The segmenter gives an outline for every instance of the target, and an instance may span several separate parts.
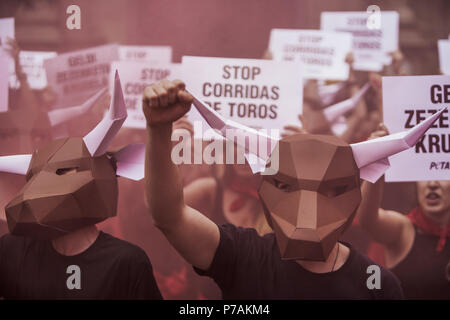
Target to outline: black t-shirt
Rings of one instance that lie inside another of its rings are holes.
[[[230,224],[219,226],[220,232],[220,242],[209,270],[203,271],[195,268],[196,272],[213,278],[220,288],[224,299],[403,299],[402,290],[396,277],[389,271],[380,266],[380,289],[368,289],[367,280],[373,273],[367,274],[367,267],[376,264],[347,245],[350,249],[349,257],[342,267],[333,272],[321,274],[313,273],[305,269],[294,261],[281,259],[278,247],[273,233],[260,237],[255,230],[236,227]]]
[[[0,220],[0,237],[4,235],[9,233],[8,227],[6,222],[2,220]]]
[[[439,240],[438,236],[422,233],[419,228],[415,228],[416,231],[413,245],[409,253],[398,265],[392,268],[392,272],[398,277],[404,290],[405,295],[407,299],[450,299],[450,242],[448,239],[442,251],[437,251],[436,247]]]
[[[53,247],[50,241],[44,241],[7,234],[0,238],[0,297],[7,299],[162,299],[154,277],[151,264],[145,252],[135,245],[116,238],[101,231],[95,242],[86,250],[78,255],[66,256],[59,254]]]

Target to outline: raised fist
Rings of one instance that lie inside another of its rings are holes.
[[[170,124],[180,118],[189,111],[193,98],[189,93],[185,91],[185,84],[181,81],[177,80],[171,81],[167,80],[163,80],[145,88],[143,96],[143,111],[149,126],[155,126],[167,124]]]

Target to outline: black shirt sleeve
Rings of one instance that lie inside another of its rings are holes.
[[[257,234],[256,230],[248,228],[236,227],[231,224],[219,225],[220,237],[220,241],[211,265],[208,270],[201,270],[194,267],[194,270],[200,275],[211,277],[222,289],[230,287],[234,283],[235,279],[239,274],[239,266],[245,266],[245,268],[251,268],[251,265],[258,261],[258,257],[262,254],[263,250],[261,250],[262,238]]]
[[[396,276],[389,270],[383,269],[382,273],[381,282],[381,289],[382,293],[379,299],[388,300],[401,300],[405,299],[403,291],[400,282]]]

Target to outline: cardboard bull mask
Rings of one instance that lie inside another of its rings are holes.
[[[27,182],[20,192],[5,208],[9,230],[12,234],[38,237],[47,239],[57,237],[86,226],[95,224],[116,215],[118,190],[116,174],[136,180],[142,179],[144,175],[145,146],[141,144],[130,145],[114,153],[108,153],[107,148],[127,117],[127,114],[119,78],[116,71],[113,95],[108,113],[102,121],[88,134],[82,138],[64,138],[56,140],[37,150],[31,155],[21,155],[0,157],[0,171],[21,174],[25,174]]]
[[[226,130],[247,131],[247,142],[241,139],[247,160],[251,165],[248,142],[261,140],[268,148],[257,148],[253,155],[267,162],[279,159],[278,171],[267,174],[268,166],[251,166],[254,173],[260,172],[264,175],[259,190],[259,194],[267,220],[275,233],[282,259],[291,259],[325,261],[341,235],[351,223],[361,200],[360,178],[375,183],[389,167],[388,157],[414,146],[422,136],[440,116],[444,109],[438,112],[410,130],[355,144],[350,145],[334,136],[303,134],[292,135],[278,141],[265,135],[260,134],[255,130],[226,119],[194,96],[194,105],[210,126],[226,137]]]

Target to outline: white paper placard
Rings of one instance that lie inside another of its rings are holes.
[[[9,89],[8,81],[9,79],[9,60],[7,56],[7,53],[2,50],[0,50],[0,112],[4,112],[8,111]]]
[[[120,45],[119,50],[119,54],[120,60],[131,61],[144,61],[152,63],[171,63],[172,59],[172,48],[169,46],[140,46]]]
[[[450,76],[409,76],[397,77],[383,77],[382,81],[383,93],[383,108],[384,122],[391,133],[403,131],[422,121],[436,111],[445,106],[450,107]],[[416,181],[439,180],[450,180],[450,131],[449,110],[446,110],[443,114],[427,132],[421,140],[413,147],[389,158],[392,167],[386,172],[386,181]]]
[[[290,62],[277,62],[269,60],[218,58],[183,56],[182,61],[182,73],[187,89],[227,118],[256,129],[266,129],[270,135],[270,129],[281,129],[288,124],[302,112],[302,87],[301,64]],[[203,131],[210,129],[195,109],[191,108],[189,115],[190,121],[203,121]],[[195,137],[200,138],[202,133],[195,131]]]
[[[298,61],[302,63],[303,78],[308,79],[335,80],[344,80],[348,79],[349,73],[349,66],[345,61],[346,56],[352,49],[352,36],[350,33],[336,32],[329,32],[317,30],[310,30],[276,29],[272,29],[269,44],[269,49],[273,56],[275,61]]]
[[[26,51],[22,50],[19,54],[19,60],[23,71],[26,75],[28,83],[32,89],[41,89],[47,86],[47,78],[44,66],[44,60],[53,58],[57,56],[57,52],[39,51]],[[20,84],[15,73],[10,78],[10,86],[14,88],[19,88]]]
[[[349,32],[353,34],[353,52],[355,61],[353,66],[355,70],[372,71],[381,71],[383,65],[391,63],[392,59],[388,54],[398,49],[399,14],[394,11],[380,11],[380,24],[378,29],[374,28],[369,29],[367,25],[367,20],[372,13],[364,12],[321,12],[321,29],[328,31],[336,31]]]
[[[450,40],[438,40],[439,61],[440,65],[440,70],[443,74],[448,75],[450,75]]]
[[[14,19],[15,18],[0,18],[0,45],[3,46],[6,44],[7,40],[8,37],[13,39],[15,38]]]
[[[7,43],[8,38],[15,39],[15,22],[14,18],[0,18],[0,50],[2,50],[6,48],[10,48],[10,47]],[[4,51],[5,55],[5,57],[8,61],[8,71],[10,76],[14,76],[15,72],[15,69],[14,60],[10,55],[8,52]],[[12,88],[12,84],[10,81],[10,85]]]
[[[128,114],[128,116],[123,126],[126,127],[146,129],[146,121],[142,109],[142,98],[145,87],[155,82],[165,79],[173,80],[181,78],[181,64],[174,64],[170,63],[160,64],[149,64],[148,62],[126,61],[116,61],[111,64],[111,69],[110,92],[112,92],[115,70],[118,70]]]
[[[88,98],[103,88],[108,87],[111,62],[119,59],[118,45],[110,44],[61,54],[54,58],[45,60],[44,65],[46,71],[48,83],[58,96],[58,101],[55,108],[83,103]]]

